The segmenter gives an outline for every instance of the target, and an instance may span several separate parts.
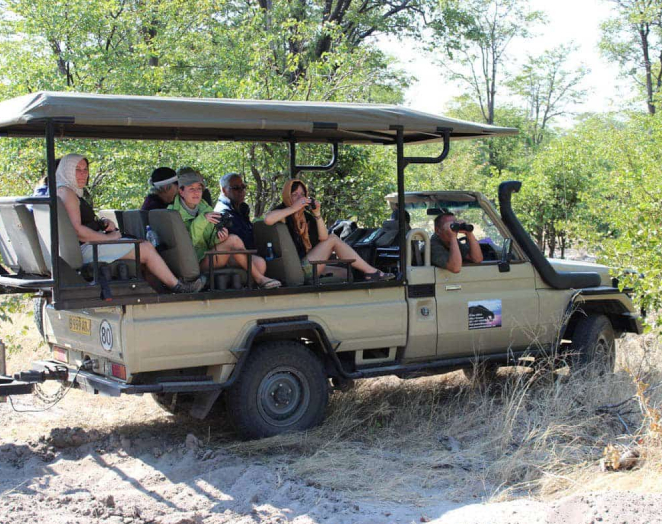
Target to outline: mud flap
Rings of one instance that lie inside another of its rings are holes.
[[[221,393],[221,389],[215,391],[199,392],[195,394],[195,399],[189,413],[191,417],[201,420],[205,418],[212,408]]]

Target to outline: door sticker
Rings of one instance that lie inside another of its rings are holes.
[[[472,301],[468,302],[468,329],[483,329],[501,327],[502,323],[502,303],[499,298],[494,300],[490,300]]]

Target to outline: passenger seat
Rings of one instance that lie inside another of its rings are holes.
[[[168,266],[177,277],[188,282],[196,280],[200,274],[199,262],[189,234],[183,221],[178,211],[163,209],[149,210],[149,224],[159,237],[160,243],[158,251]],[[242,285],[246,286],[247,276],[244,270],[236,268],[223,268],[213,270],[214,282],[210,282],[210,287],[221,289],[222,275],[240,275]]]
[[[312,282],[305,282],[304,273],[297,251],[286,224],[279,222],[271,226],[266,225],[263,220],[254,222],[254,236],[259,255],[266,258],[266,244],[271,241],[275,257],[272,261],[267,261],[267,276],[277,279],[285,286],[301,286],[305,284],[312,284]],[[347,282],[345,278],[330,276],[320,278],[320,284],[342,283]]]
[[[7,238],[2,238],[2,244],[9,248],[6,255],[4,248],[2,254],[4,259],[10,267],[19,274],[46,276],[50,271],[44,259],[40,245],[33,215],[24,204],[15,204],[0,207],[0,215],[3,226],[0,230],[2,237],[5,233]],[[12,260],[12,253],[15,259]]]
[[[66,264],[61,270],[61,276],[65,282],[70,284],[82,281],[89,280],[89,275],[84,275],[85,271],[92,265],[83,266],[83,259],[78,238],[62,200],[58,196],[57,200],[59,252],[60,259]],[[37,234],[48,273],[52,271],[51,256],[50,210],[48,205],[33,205],[34,220],[37,227]],[[119,265],[124,264],[128,271],[128,278],[136,278],[135,262],[127,260],[125,261],[116,261],[108,265],[111,270],[111,275],[117,278]]]
[[[122,212],[122,223],[123,227],[121,229],[123,235],[128,235],[137,239],[144,240],[146,239],[146,228],[149,223],[149,212],[147,211],[135,209],[137,210],[126,210]]]

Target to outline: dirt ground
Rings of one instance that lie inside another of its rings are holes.
[[[44,408],[39,399],[29,396],[14,398],[14,406],[0,403],[0,523],[157,523],[161,524],[216,523],[312,523],[363,524],[432,522],[441,524],[490,523],[517,524],[662,523],[662,482],[648,471],[601,473],[595,459],[583,465],[582,475],[571,478],[572,488],[547,497],[525,489],[502,489],[486,471],[500,466],[498,461],[485,464],[469,453],[468,437],[456,427],[455,437],[439,433],[439,426],[410,446],[393,435],[383,406],[367,425],[350,425],[339,432],[339,405],[352,410],[355,403],[332,400],[330,422],[309,435],[298,435],[295,441],[277,440],[253,444],[242,443],[222,421],[181,421],[163,412],[149,396],[111,399],[71,390],[58,404],[43,412],[16,412]],[[31,331],[22,328],[30,322],[29,312],[18,313],[11,327],[4,324],[0,335],[10,348],[9,370],[25,369],[46,350]],[[406,387],[435,393],[465,379],[453,375],[408,381]],[[362,386],[367,390],[388,387],[392,398],[405,387],[396,378],[385,384],[378,381]],[[475,415],[473,405],[462,397],[457,407],[468,419]]]

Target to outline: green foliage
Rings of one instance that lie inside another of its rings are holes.
[[[662,18],[662,0],[612,0],[614,16],[602,24],[602,36],[600,47],[604,55],[610,60],[620,65],[623,75],[632,79],[646,101],[649,114],[655,114],[662,85]]]
[[[63,0],[55,2],[40,0],[5,0],[0,2],[0,99],[45,89],[103,93],[294,100],[353,101],[399,103],[409,80],[368,38],[380,33],[411,33],[417,30],[426,1],[406,0],[395,5],[376,1],[313,2],[212,0]],[[146,194],[146,180],[154,167],[191,165],[200,169],[216,196],[219,176],[229,171],[242,171],[249,186],[249,198],[258,216],[280,199],[280,187],[288,165],[286,148],[280,145],[206,144],[58,140],[56,156],[82,151],[92,161],[90,190],[97,208],[137,208]],[[328,195],[334,202],[325,203],[330,218],[363,215],[363,220],[375,224],[385,204],[377,198],[359,199],[370,188],[390,190],[392,186],[382,152],[344,148],[342,169],[330,174],[309,174],[320,196]],[[45,170],[43,140],[4,140],[0,142],[2,194],[30,194]],[[311,163],[324,164],[329,151],[309,153]],[[348,187],[335,188],[341,182]]]
[[[600,247],[600,253],[604,261],[617,268],[622,286],[633,289],[641,306],[650,311],[658,310],[662,305],[662,251],[662,155],[659,146],[662,135],[662,122],[658,116],[633,115],[627,122],[613,122],[602,136],[602,144],[593,150],[595,155],[607,159],[601,179],[590,196],[586,195],[588,207],[587,220],[594,226],[591,237]]]

